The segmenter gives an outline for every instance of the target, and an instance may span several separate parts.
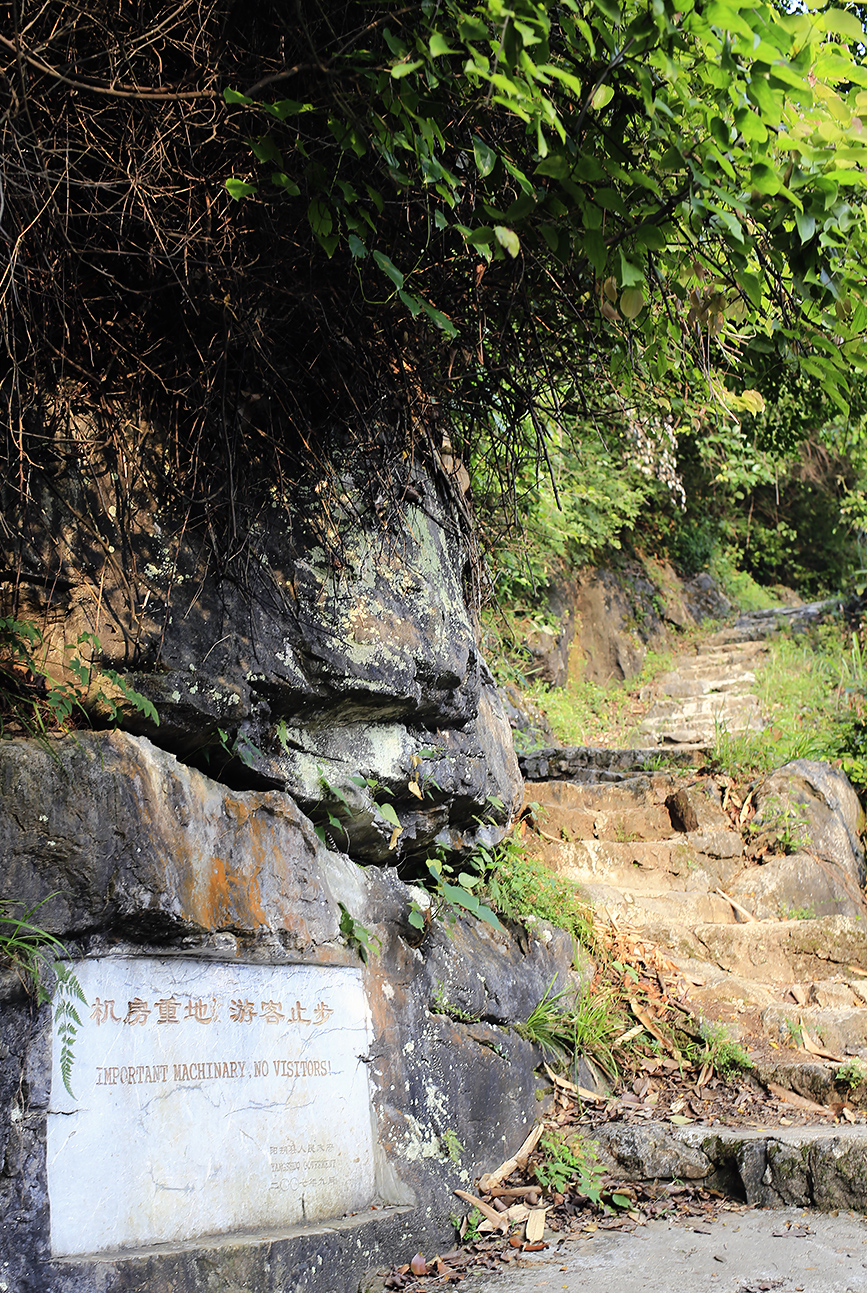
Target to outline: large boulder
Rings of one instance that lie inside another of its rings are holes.
[[[157,707],[159,726],[119,697],[124,726],[235,788],[286,789],[329,830],[335,847],[372,863],[424,856],[436,845],[466,849],[499,836],[521,799],[520,779],[509,727],[493,681],[478,651],[476,614],[467,599],[472,553],[464,538],[463,515],[438,477],[400,464],[402,489],[376,498],[346,475],[338,497],[325,501],[309,486],[288,503],[275,497],[248,515],[234,555],[168,495],[151,493],[143,470],[121,501],[107,463],[87,471],[72,457],[64,474],[50,481],[35,475],[31,487],[38,503],[20,537],[17,615],[42,627],[51,672],[63,677],[65,655],[84,633],[98,635],[100,664],[118,671]],[[386,795],[402,828],[398,835],[376,808]],[[92,647],[87,640],[78,649],[86,659]]]

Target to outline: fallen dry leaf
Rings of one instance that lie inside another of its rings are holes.
[[[528,1243],[534,1243],[543,1238],[546,1221],[546,1209],[540,1208],[530,1210],[527,1220],[525,1233]]]

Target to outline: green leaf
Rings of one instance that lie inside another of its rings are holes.
[[[774,168],[763,162],[756,162],[752,164],[750,182],[753,189],[761,194],[772,195],[778,192],[781,186],[781,182]]]
[[[419,298],[423,310],[442,331],[446,333],[449,338],[454,338],[458,336],[458,330],[454,323],[445,315],[427,302],[424,298]]]
[[[493,929],[499,932],[503,930],[503,926],[492,909],[483,903],[479,903],[477,914],[478,919],[489,925]]]
[[[834,8],[817,15],[814,19],[820,29],[840,36],[846,39],[862,45],[867,43],[862,25],[857,16],[853,13],[843,9]]]
[[[438,31],[434,31],[429,38],[429,50],[432,58],[436,58],[442,56],[452,55],[458,52],[449,47],[448,43],[442,34]]]
[[[752,305],[758,312],[762,307],[763,284],[760,277],[753,273],[745,271],[737,274],[737,281]]]
[[[404,284],[404,275],[393,263],[390,258],[379,251],[373,251],[373,258],[377,265],[392,281],[398,289],[403,288]]]
[[[283,163],[282,156],[271,135],[264,135],[255,139],[251,139],[247,141],[256,158],[261,162],[274,161],[282,169]]]
[[[459,886],[443,883],[443,893],[447,900],[454,905],[459,906],[475,914],[479,912],[479,899]]]
[[[473,149],[476,166],[479,173],[482,177],[487,177],[493,171],[497,158],[497,153],[478,137],[473,136]]]
[[[310,226],[316,236],[321,239],[326,238],[332,233],[333,221],[330,209],[323,199],[315,196],[308,205],[307,215]]]
[[[225,180],[225,187],[231,197],[237,201],[245,197],[252,196],[258,192],[257,186],[233,177]]]
[[[810,241],[813,237],[815,233],[816,225],[815,217],[804,212],[795,211],[795,220],[800,238],[802,244]]]
[[[351,253],[355,259],[360,259],[366,257],[367,253],[367,248],[361,239],[354,233],[348,234],[348,243]]]
[[[237,104],[250,105],[254,104],[254,100],[243,94],[231,88],[228,87],[223,90],[224,101],[228,104]]]
[[[594,0],[595,7],[611,22],[615,25],[619,26],[621,22],[621,12],[616,0]]]
[[[614,96],[614,90],[610,85],[604,84],[597,88],[592,97],[591,103],[594,110],[599,111],[603,109],[610,103]]]
[[[313,111],[312,103],[304,103],[289,99],[284,99],[274,103],[261,105],[269,114],[282,121],[293,115]]]
[[[409,75],[423,65],[423,60],[416,60],[408,63],[404,62],[398,64],[390,69],[390,74],[393,79],[401,79]]]
[[[389,803],[385,803],[376,805],[378,811],[383,818],[392,825],[399,827],[401,824],[393,805]]]
[[[600,278],[606,268],[608,255],[606,245],[600,229],[591,229],[586,232],[583,241],[584,252]]]
[[[494,230],[495,235],[498,242],[508,253],[513,258],[517,257],[520,251],[520,241],[517,235],[509,228],[502,226],[496,226]]]
[[[570,169],[569,159],[562,152],[552,152],[535,167],[535,174],[560,179],[568,176]]]
[[[621,248],[619,253],[620,257],[620,282],[622,287],[626,288],[643,286],[645,279],[644,270],[630,262]]]
[[[643,291],[636,287],[630,287],[623,291],[620,298],[619,308],[622,315],[629,320],[633,320],[639,315],[645,304]]]
[[[290,196],[300,196],[300,187],[283,172],[273,172],[271,176],[271,182]]]
[[[398,293],[399,298],[409,311],[413,318],[417,317],[422,311],[422,301],[415,295],[408,293],[401,289]]]

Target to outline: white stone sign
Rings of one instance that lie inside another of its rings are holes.
[[[239,1231],[267,1232],[360,1210],[374,1198],[372,1122],[365,1056],[370,1042],[370,1017],[359,970],[333,967],[240,965],[176,959],[102,958],[73,964],[89,1004],[78,1007],[82,1025],[75,1040],[70,1096],[62,1080],[59,1039],[54,1035],[52,1093],[46,1140],[53,1255],[78,1255],[168,1243]]]

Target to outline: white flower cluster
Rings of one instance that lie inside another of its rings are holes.
[[[658,479],[668,490],[672,500],[683,510],[686,505],[685,490],[677,469],[677,437],[670,417],[652,417],[642,421],[628,419],[628,434],[633,446],[630,459],[644,475]]]

